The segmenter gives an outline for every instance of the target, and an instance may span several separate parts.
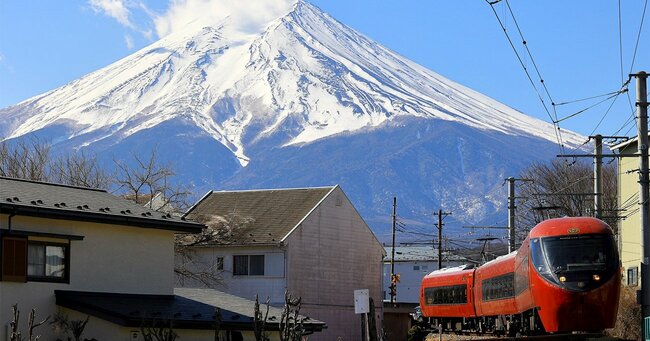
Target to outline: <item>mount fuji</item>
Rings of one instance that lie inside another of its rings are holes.
[[[127,57],[61,87],[0,110],[0,140],[13,140],[35,135],[49,141],[55,151],[87,151],[108,161],[157,148],[160,158],[173,162],[180,182],[193,184],[198,196],[209,189],[298,187],[340,184],[375,231],[386,229],[393,196],[398,197],[398,213],[412,224],[429,224],[432,209],[452,210],[457,223],[482,223],[505,217],[505,193],[500,184],[533,161],[546,161],[558,153],[557,138],[553,125],[531,117],[439,75],[382,46],[336,20],[313,5],[299,0],[283,15],[267,22],[258,30],[243,30],[231,16],[208,25],[188,25]],[[581,135],[563,130],[561,137],[565,146],[575,148],[585,140]]]

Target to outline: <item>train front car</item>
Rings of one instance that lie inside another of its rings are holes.
[[[544,221],[531,230],[529,235],[530,255],[530,285],[533,298],[540,318],[546,332],[597,331],[614,327],[617,312],[620,287],[620,262],[612,231],[608,225],[598,219],[585,217],[561,218]]]

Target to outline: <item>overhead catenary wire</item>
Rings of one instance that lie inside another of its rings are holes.
[[[549,109],[542,95],[536,85],[521,56],[517,50],[501,18],[496,11],[494,6],[497,2],[485,0],[490,6],[511,47],[515,54],[529,81],[549,118],[553,124],[556,137],[561,152],[565,154],[565,149],[562,140],[559,125],[555,121],[557,116],[554,118]],[[541,81],[545,89],[547,89],[542,77]],[[530,51],[526,45],[527,52],[531,52]],[[522,34],[522,41],[525,42]],[[513,21],[517,21],[516,20],[513,16]],[[532,64],[536,67],[535,63]],[[539,73],[539,70],[535,70]]]

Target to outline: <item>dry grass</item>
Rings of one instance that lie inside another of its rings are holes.
[[[628,340],[641,340],[641,306],[636,303],[636,293],[637,287],[629,287],[622,284],[617,319],[615,328],[606,331],[608,335]]]

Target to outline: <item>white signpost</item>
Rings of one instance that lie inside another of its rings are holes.
[[[369,328],[369,324],[368,313],[370,312],[369,301],[369,290],[367,289],[354,290],[354,298],[355,314],[362,314],[362,323],[364,324],[366,339],[370,341]]]

